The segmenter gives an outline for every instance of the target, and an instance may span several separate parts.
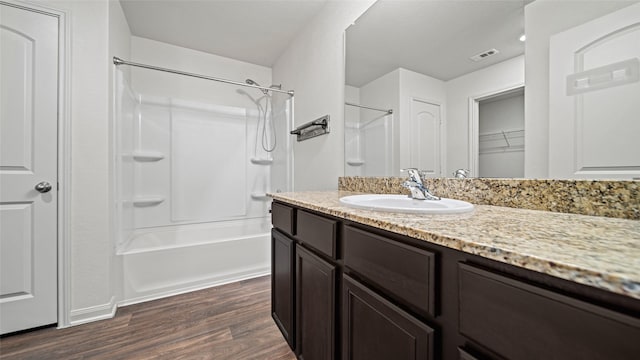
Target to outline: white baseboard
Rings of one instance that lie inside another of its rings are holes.
[[[169,290],[154,293],[120,301],[117,305],[118,307],[131,305],[163,298],[182,294],[190,292],[231,283],[254,278],[271,274],[270,266],[267,268],[259,269],[249,272],[243,272],[229,275],[222,278],[218,277],[207,281],[199,282],[196,284],[187,285],[182,287],[175,287]]]
[[[115,297],[111,297],[110,301],[107,303],[90,307],[72,310],[69,313],[69,325],[72,326],[78,325],[95,321],[113,318],[115,315],[117,309],[117,305]]]
[[[117,302],[113,296],[108,303],[69,311],[69,326],[74,326],[96,321],[113,318],[118,307],[131,305],[177,295],[235,282],[249,279],[271,274],[271,268],[265,269],[258,269],[250,273],[245,272],[238,274],[233,274],[224,278],[216,278],[215,280],[204,282],[199,282],[198,284],[171,289],[170,291],[164,291]]]

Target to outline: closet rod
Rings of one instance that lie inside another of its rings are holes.
[[[127,61],[121,59],[117,57],[113,57],[113,63],[117,66],[122,65],[126,65],[143,68],[165,72],[170,73],[187,76],[208,80],[216,81],[235,85],[254,88],[262,90],[265,90],[287,94],[294,97],[294,90],[282,90],[273,88],[246,84],[248,83],[234,81],[225,79],[207,76],[193,73],[186,72],[149,65]]]
[[[375,108],[357,104],[352,103],[348,102],[345,102],[345,105],[363,108],[373,110],[384,112],[388,114],[392,114],[394,110],[390,109],[383,109]]]

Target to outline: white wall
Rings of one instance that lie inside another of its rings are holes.
[[[525,6],[525,32],[528,38],[525,45],[526,63],[526,76],[527,80],[525,98],[525,178],[548,178],[548,167],[549,145],[548,141],[549,119],[549,38],[553,35],[614,11],[638,1],[575,1],[537,0]]]
[[[500,98],[484,100],[479,102],[479,134],[494,132],[516,130],[520,130],[524,128],[524,91]]]
[[[139,37],[133,36],[131,44],[131,53],[132,61],[162,67],[173,69],[241,82],[249,77],[263,86],[271,86],[271,68],[257,65],[207,53]],[[186,99],[194,101],[244,107],[252,104],[246,95],[236,92],[239,86],[139,68],[133,68],[132,73],[132,85],[136,92],[148,95]],[[263,94],[257,89],[241,88],[256,99]]]
[[[362,159],[362,154],[360,150],[360,137],[358,129],[361,113],[360,108],[352,106],[345,106],[344,111],[345,115],[345,176],[362,176],[362,166],[353,165],[349,165],[346,163],[350,160],[356,161]],[[345,102],[349,102],[355,104],[360,104],[360,88],[347,85],[345,87]]]
[[[295,191],[337,189],[337,178],[344,173],[344,89],[345,79],[344,56],[344,31],[375,1],[369,0],[361,1],[329,1],[318,14],[295,38],[275,63],[273,67],[273,82],[282,84],[284,88],[295,90],[295,127],[327,114],[332,118],[330,122],[331,133],[304,141],[294,143],[294,187]]]
[[[109,1],[109,60],[116,56],[125,59],[129,59],[131,50],[131,33],[126,19],[119,1]],[[112,249],[111,254],[111,294],[119,301],[122,297],[122,259]],[[114,95],[114,78],[115,66],[109,66],[109,118],[111,122],[110,142],[110,146],[116,146],[116,141],[122,140],[116,138],[117,130],[114,125],[113,105],[115,100]],[[111,204],[117,204],[120,190],[116,187],[119,181],[124,180],[115,178],[115,163],[116,159],[110,159],[111,186],[112,191],[110,200]],[[116,246],[117,237],[115,233],[112,233],[112,247]],[[130,223],[121,225],[132,229],[133,225],[133,219],[131,216]],[[126,77],[130,77],[130,70],[124,66],[123,70]],[[129,194],[133,189],[133,184],[129,184]],[[112,224],[120,220],[115,218],[111,220]],[[108,153],[114,154],[114,150],[112,147]]]
[[[70,126],[70,178],[70,212],[68,240],[70,257],[69,262],[70,276],[68,307],[68,319],[58,319],[61,326],[89,321],[94,319],[110,317],[115,308],[113,269],[113,253],[110,228],[110,191],[111,187],[109,150],[110,146],[110,68],[112,64],[109,55],[109,18],[110,6],[107,0],[95,1],[57,1],[35,1],[47,7],[67,12],[67,18],[70,40],[67,57],[69,73],[68,91]]]
[[[400,110],[399,98],[400,88],[400,69],[396,69],[360,87],[360,104],[381,109],[393,109],[395,114]]]
[[[370,131],[361,131],[361,135],[365,137],[361,140],[365,148],[365,176],[390,176],[399,171],[400,155],[400,143],[399,139],[401,118],[400,99],[400,69],[396,69],[360,87],[360,104],[381,109],[393,109],[394,113],[388,118],[381,112],[363,109],[361,113],[361,124],[375,119],[376,124],[369,127]],[[383,121],[388,121],[392,121],[391,129],[385,129]],[[384,145],[392,142],[391,146]]]
[[[471,168],[471,159],[469,159],[469,149],[471,142],[469,138],[469,99],[501,91],[524,83],[524,56],[519,56],[446,82],[447,106],[446,117],[447,137],[446,154],[447,154],[445,174],[450,174],[456,169],[462,168],[467,169]]]

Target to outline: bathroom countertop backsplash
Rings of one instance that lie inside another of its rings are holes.
[[[476,204],[473,212],[468,214],[435,215],[391,213],[355,209],[343,206],[339,201],[340,197],[363,192],[339,191],[309,191],[269,194],[276,200],[432,243],[501,262],[632,297],[640,300],[640,221],[607,217],[554,212]],[[392,180],[386,185],[393,189],[397,184]],[[373,187],[359,189],[372,192]]]
[[[556,212],[640,220],[640,180],[587,180],[509,179],[469,178],[465,179],[445,178],[428,178],[424,180],[425,185],[434,195],[467,201],[479,205],[489,205]],[[409,194],[408,190],[404,189],[401,185],[405,178],[395,177],[339,177],[338,190],[368,193]]]

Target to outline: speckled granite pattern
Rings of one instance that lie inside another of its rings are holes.
[[[590,180],[556,180],[472,178],[466,179],[443,178],[425,179],[425,184],[434,195],[468,201],[480,205],[491,205],[536,210],[640,220],[640,181]],[[338,190],[372,193],[409,194],[407,190],[400,185],[406,179],[395,177],[382,178],[366,177],[340,177]]]
[[[342,206],[339,202],[340,197],[358,193],[341,191],[323,192],[300,192],[270,194],[274,199],[342,218],[487,258],[640,299],[640,221],[482,205],[477,205],[473,213],[458,215],[425,215],[390,213],[354,209]]]

